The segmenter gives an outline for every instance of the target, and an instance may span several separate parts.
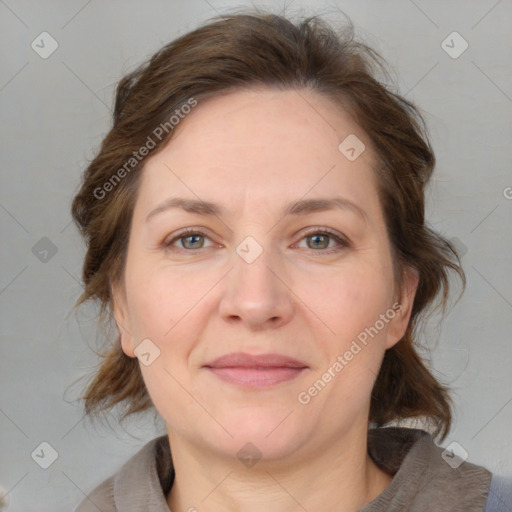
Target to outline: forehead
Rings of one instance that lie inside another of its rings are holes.
[[[277,158],[280,153],[289,156],[297,155],[295,161],[305,154],[320,157],[329,146],[330,151],[337,152],[340,141],[353,132],[362,132],[347,112],[327,98],[307,89],[295,90],[290,89],[282,90],[260,87],[255,89],[234,90],[202,101],[176,127],[169,145],[173,146],[171,150],[176,156],[181,152],[197,151],[199,144],[202,151],[220,149],[217,144],[222,143],[221,151],[224,159],[237,158],[245,151],[254,153],[257,148],[265,149],[260,155],[261,159],[268,155],[272,158]]]
[[[360,201],[369,194],[375,198],[375,178],[372,170],[373,160],[366,135],[346,112],[328,99],[309,90],[283,90],[260,88],[256,89],[229,91],[201,102],[175,126],[171,139],[159,153],[149,158],[145,165],[139,198],[147,207],[155,201],[173,193],[196,198],[232,201],[250,196],[265,203],[286,202],[308,194],[312,197],[340,192]],[[348,137],[354,135],[367,147],[356,160],[350,161],[339,149],[340,143]]]

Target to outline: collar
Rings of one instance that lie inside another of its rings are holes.
[[[380,468],[394,475],[391,483],[380,495],[359,510],[359,512],[393,512],[435,510],[439,512],[447,511],[481,512],[485,509],[492,474],[487,469],[464,461],[457,468],[453,468],[442,458],[443,448],[436,446],[428,432],[418,429],[395,427],[385,427],[368,430],[368,453]],[[155,512],[169,512],[166,498],[172,486],[175,474],[167,434],[150,441],[125,464],[114,477],[114,498],[117,510],[125,512],[138,512],[143,509]]]
[[[401,512],[405,510],[412,512],[429,510],[444,511],[482,512],[486,504],[492,474],[487,469],[465,461],[453,468],[443,457],[444,449],[436,445],[428,432],[419,429],[391,427],[368,430],[368,452],[377,465],[382,469],[394,475],[391,483],[380,495],[359,510],[359,512]]]

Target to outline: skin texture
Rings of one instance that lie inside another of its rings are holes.
[[[370,141],[349,115],[325,98],[309,90],[277,90],[262,88],[229,92],[201,102],[175,129],[171,140],[163,150],[146,161],[133,215],[124,280],[113,287],[116,319],[124,353],[135,358],[134,348],[148,338],[161,353],[149,366],[140,365],[152,401],[166,423],[177,477],[167,499],[172,512],[184,512],[194,507],[199,511],[296,511],[301,506],[308,510],[356,510],[376,497],[392,480],[371,461],[366,450],[370,396],[385,350],[395,344],[405,333],[417,284],[416,274],[409,271],[402,290],[395,289],[390,245],[377,192]],[[203,365],[224,354],[241,351],[251,354],[278,353],[304,361],[309,367],[293,379],[262,389],[245,389],[221,380]],[[402,307],[354,357],[305,405],[296,398],[322,376],[364,331],[397,303]],[[347,207],[284,217],[281,210],[291,201],[336,196],[346,198],[366,212],[362,215]],[[145,221],[148,213],[172,196],[220,203],[227,212],[218,216],[206,216],[176,208],[166,210]],[[349,161],[337,147],[350,134],[355,134],[367,147],[355,161]],[[235,249],[250,235],[264,251],[250,264]],[[248,442],[255,446],[262,457],[250,468],[236,455]],[[206,232],[206,237],[175,238],[181,229],[191,227]],[[346,244],[321,234],[327,227],[347,240]]]

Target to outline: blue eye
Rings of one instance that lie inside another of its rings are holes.
[[[304,236],[302,240],[306,240],[307,248],[315,252],[323,254],[328,254],[339,251],[350,246],[349,245],[348,241],[339,235],[327,229],[320,230],[312,231]],[[336,241],[337,246],[329,247],[330,242],[332,240]]]
[[[183,231],[177,236],[168,242],[164,242],[164,247],[170,247],[174,245],[174,243],[178,241],[181,242],[181,247],[175,247],[179,250],[186,250],[191,251],[200,249],[204,247],[204,241],[205,237],[207,237],[205,233],[197,230],[189,229],[190,230]]]
[[[321,230],[316,227],[316,230],[308,232],[300,241],[306,240],[307,248],[314,253],[323,254],[328,254],[339,251],[350,246],[349,242],[343,237],[325,228]],[[205,240],[209,240],[207,234],[201,230],[193,229],[188,229],[181,232],[169,241],[164,241],[163,246],[168,249],[185,252],[191,252],[210,247],[205,245]],[[331,241],[335,241],[337,245],[333,247],[329,247]],[[176,245],[179,241],[180,246]]]
[[[203,236],[199,234],[195,234],[193,235],[189,235],[185,237],[180,238],[180,240],[182,240],[182,243],[186,249],[197,249],[202,247],[204,243],[203,239],[203,244],[198,244],[198,240]],[[187,247],[187,244],[183,242],[184,241],[190,241],[188,240],[193,240],[189,242],[192,247]]]
[[[320,248],[323,249],[326,248],[329,244],[329,238],[333,238],[328,235],[319,233],[320,234],[317,234],[305,237],[305,239],[311,239],[313,242],[314,249]],[[327,245],[325,245],[325,242],[327,242]]]

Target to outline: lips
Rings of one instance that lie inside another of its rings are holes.
[[[224,355],[203,366],[211,368],[295,368],[299,369],[308,367],[308,365],[299,360],[278,354],[268,354],[252,355],[240,352]]]
[[[252,355],[238,352],[229,354],[218,358],[203,366],[217,377],[223,381],[246,389],[258,389],[276,385],[283,382],[291,380],[300,375],[300,374],[309,367],[303,362],[293,358],[278,354],[268,354]]]

